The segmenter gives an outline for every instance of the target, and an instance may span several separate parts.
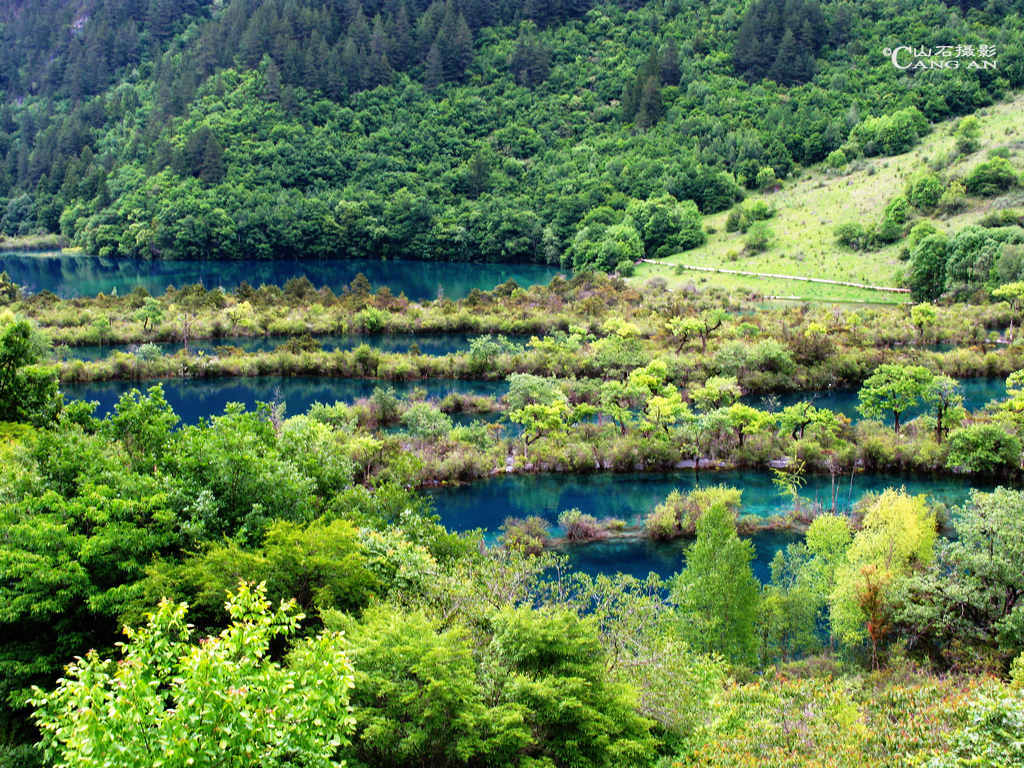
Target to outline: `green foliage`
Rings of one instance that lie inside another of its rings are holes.
[[[967,206],[966,195],[966,191],[964,185],[958,181],[951,181],[940,198],[937,211],[948,216],[962,211]]]
[[[416,403],[408,408],[402,415],[402,422],[411,435],[426,440],[436,440],[448,434],[453,426],[452,419],[436,407],[426,403]]]
[[[275,522],[268,528],[260,549],[246,549],[233,542],[211,545],[202,553],[180,562],[163,561],[148,569],[145,580],[138,586],[136,599],[123,610],[123,619],[139,620],[148,608],[165,596],[188,602],[193,620],[201,627],[209,628],[224,622],[222,596],[240,581],[268,584],[267,593],[272,602],[293,598],[300,609],[313,616],[329,608],[356,612],[365,607],[373,596],[383,590],[382,579],[374,571],[370,562],[371,554],[361,541],[360,533],[349,520],[336,520],[329,523],[315,522],[305,526],[284,522]]]
[[[439,623],[419,613],[407,613],[385,606],[372,609],[357,623],[337,614],[328,617],[328,626],[345,628],[347,651],[356,668],[352,701],[356,728],[352,748],[355,764],[381,766],[424,764],[435,766],[461,766],[476,763],[518,765],[517,754],[526,751],[533,742],[522,709],[509,702],[494,704],[481,684],[468,633],[460,627],[441,629]]]
[[[945,188],[940,178],[935,173],[923,173],[916,176],[909,181],[905,192],[907,201],[919,211],[926,212],[933,210],[937,205]]]
[[[133,597],[148,562],[175,542],[174,520],[165,495],[152,483],[131,484],[123,493],[114,487],[88,484],[70,499],[59,495],[56,482],[50,488],[3,507],[0,518],[5,534],[0,547],[0,568],[6,576],[0,587],[0,681],[0,695],[7,707],[22,707],[29,683],[51,684],[58,670],[76,653],[83,653],[88,647],[107,646],[112,642],[124,604]],[[81,451],[83,441],[89,451],[103,451],[94,441],[69,430],[52,441],[39,445],[46,452],[60,443],[69,455]],[[106,472],[117,472],[113,455],[94,457],[95,463],[107,463]],[[67,466],[74,475],[95,468]],[[70,465],[71,457],[53,457]]]
[[[686,550],[685,567],[672,582],[671,598],[679,607],[682,635],[697,649],[721,654],[732,663],[744,664],[753,663],[756,647],[754,624],[759,602],[759,589],[749,565],[755,554],[750,541],[741,541],[737,534],[734,514],[722,503],[716,503],[702,513],[696,524],[696,541]]]
[[[617,264],[623,261],[634,262],[644,257],[643,242],[635,226],[628,222],[606,226],[600,223],[592,223],[579,230],[573,240],[570,252],[572,260],[572,264],[575,269],[596,269],[604,271],[612,271]]]
[[[135,389],[123,395],[115,406],[114,413],[103,423],[103,433],[113,439],[120,441],[129,457],[134,470],[138,472],[152,469],[162,462],[165,450],[171,438],[171,429],[180,421],[164,397],[162,387],[158,385],[150,388],[145,396]]]
[[[838,150],[845,154],[903,151],[923,132],[922,111],[932,121],[970,112],[1001,98],[1019,71],[1012,47],[1001,53],[1000,77],[917,83],[912,95],[901,73],[876,54],[891,34],[874,11],[856,16],[846,7],[822,10],[817,3],[762,0],[741,11],[718,2],[703,16],[675,4],[591,3],[422,4],[318,3],[306,0],[129,3],[80,16],[62,0],[44,0],[12,17],[1,32],[0,91],[8,96],[0,128],[6,150],[0,181],[0,228],[6,233],[56,231],[91,253],[166,258],[382,257],[556,261],[571,248],[589,210],[670,195],[707,214],[726,209],[743,197],[736,179],[751,187],[788,177],[795,165],[812,166]],[[933,2],[896,13],[907,29],[954,23],[945,3]],[[999,12],[973,19],[979,39],[1019,33],[1019,17]],[[859,121],[862,112],[880,105],[895,112]],[[75,44],[51,34],[75,26]],[[613,237],[607,251],[633,245]]]
[[[354,725],[348,706],[354,675],[340,634],[326,633],[293,643],[283,664],[271,659],[270,643],[295,635],[300,617],[287,602],[273,612],[261,586],[253,588],[242,584],[226,603],[232,623],[217,636],[196,644],[186,620],[186,606],[163,601],[144,628],[128,631],[121,661],[104,660],[94,651],[69,666],[66,676],[50,694],[36,688],[33,703],[48,759],[60,765],[85,768],[113,763],[124,766],[151,765],[155,753],[171,766],[211,766],[258,763],[268,767],[292,765],[335,766]]]
[[[980,139],[981,127],[979,119],[975,115],[970,115],[959,120],[954,135],[957,150],[963,154],[968,154],[972,153],[978,149],[980,145]]]
[[[275,519],[303,522],[311,518],[313,482],[277,450],[273,425],[259,414],[230,406],[224,415],[213,418],[209,426],[187,427],[182,430],[174,452],[168,458],[168,471],[178,479],[175,502],[184,512],[186,530],[198,540],[226,535],[239,541],[252,543],[261,540],[266,524]]]
[[[864,250],[870,245],[870,235],[863,225],[857,222],[846,222],[836,226],[834,232],[836,240],[839,244],[855,250]]]
[[[723,486],[712,486],[707,488],[698,488],[684,494],[675,489],[654,510],[645,520],[645,529],[650,538],[666,540],[695,533],[698,520],[713,506],[722,504],[735,520],[741,505],[742,490]]]
[[[848,643],[870,638],[873,658],[876,662],[880,645],[892,629],[893,613],[897,582],[919,567],[932,563],[936,532],[935,512],[930,509],[923,496],[910,496],[906,492],[889,489],[880,495],[865,513],[861,530],[857,532],[836,573],[836,585],[829,597],[831,622],[837,636]]]
[[[548,523],[542,518],[538,516],[531,516],[525,519],[513,518],[506,519],[501,526],[501,543],[508,549],[518,553],[534,555],[540,554],[547,544],[550,536]]]
[[[744,246],[745,250],[751,253],[760,253],[772,247],[774,240],[774,234],[769,226],[763,222],[756,222],[750,226],[744,239]]]
[[[703,386],[693,390],[689,394],[692,401],[698,409],[707,412],[720,407],[726,407],[737,401],[741,395],[741,390],[735,377],[713,376],[706,380]]]
[[[979,164],[970,171],[964,182],[966,190],[969,194],[989,197],[1001,194],[1018,184],[1018,175],[1007,159],[997,156]]]
[[[892,414],[894,432],[899,433],[901,415],[920,401],[934,378],[932,373],[921,366],[906,366],[891,364],[883,364],[878,367],[864,383],[858,394],[860,412],[867,418],[882,418],[888,414]]]
[[[19,320],[7,323],[0,317],[0,421],[45,423],[53,419],[59,407],[60,397],[57,391],[57,376],[54,370],[37,365],[47,349],[47,343],[27,321]]]
[[[626,209],[627,216],[632,219],[642,236],[645,255],[649,258],[660,258],[697,247],[705,243],[706,239],[699,210],[694,202],[690,200],[680,202],[670,195],[665,195],[645,201],[633,201]]]
[[[934,234],[923,238],[912,251],[910,272],[908,282],[914,301],[932,301],[940,297],[945,289],[946,279],[946,266],[948,242],[944,235]]]
[[[733,60],[736,69],[750,80],[757,80],[766,77],[785,84],[805,82],[815,74],[814,58],[827,38],[827,24],[819,6],[814,2],[783,3],[779,0],[759,0],[748,8],[739,29]]]
[[[848,159],[846,153],[841,149],[836,149],[829,153],[826,159],[826,162],[829,167],[837,170],[842,168],[847,165]]]
[[[953,431],[949,436],[949,451],[947,459],[947,466],[978,473],[995,473],[1019,469],[1022,443],[1016,435],[1007,433],[1003,428],[994,424],[972,424]]]
[[[582,619],[563,609],[506,608],[491,618],[492,634],[488,653],[493,665],[494,683],[501,699],[522,711],[526,726],[532,734],[534,745],[529,751],[535,759],[545,760],[556,766],[647,766],[652,759],[655,745],[649,731],[651,723],[636,713],[636,692],[627,685],[608,680],[605,674],[606,655],[601,646],[593,620]]]
[[[1019,691],[1007,686],[995,686],[979,691],[968,701],[961,719],[963,724],[952,736],[949,750],[930,764],[940,768],[960,768],[964,766],[983,766],[987,768],[1021,768],[1024,764],[1024,747],[1019,737],[1024,728],[1024,702]]]
[[[952,665],[969,665],[991,653],[998,652],[1003,659],[1020,654],[1024,647],[1024,575],[1019,567],[1024,551],[1024,494],[999,487],[992,493],[972,491],[969,502],[952,518],[956,536],[940,541],[934,564],[926,571],[907,580],[901,587],[897,618],[901,628],[912,644]]]

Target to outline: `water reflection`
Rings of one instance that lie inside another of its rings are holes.
[[[316,287],[327,286],[336,292],[343,290],[358,273],[364,273],[373,286],[386,286],[396,295],[403,292],[410,300],[427,300],[442,296],[454,299],[465,298],[473,289],[488,290],[511,279],[522,286],[545,284],[560,271],[557,267],[525,264],[484,264],[410,261],[332,260],[313,261],[301,260],[217,260],[191,261],[127,258],[105,258],[81,254],[0,252],[0,271],[6,271],[12,280],[34,292],[48,290],[62,297],[94,296],[100,293],[127,293],[140,285],[153,294],[162,294],[167,287],[201,283],[208,288],[223,287],[230,291],[243,282],[255,286],[266,284],[281,286],[291,278],[306,276]]]

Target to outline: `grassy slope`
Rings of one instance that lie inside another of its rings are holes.
[[[743,254],[743,233],[725,233],[726,212],[705,218],[705,224],[715,230],[703,248],[664,259],[665,264],[685,264],[830,279],[876,285],[896,286],[905,264],[897,259],[902,242],[871,252],[853,252],[835,243],[834,226],[847,221],[871,222],[880,219],[887,202],[904,190],[907,179],[926,167],[926,162],[953,147],[952,133],[956,120],[938,124],[916,149],[901,155],[856,161],[847,173],[837,173],[820,166],[810,169],[775,193],[751,196],[748,201],[764,199],[779,211],[768,223],[775,236],[775,244],[763,254]],[[665,276],[673,288],[689,284],[756,291],[764,295],[793,296],[815,300],[864,300],[900,303],[907,300],[905,295],[794,281],[685,271],[681,274],[660,265],[646,264],[639,266],[635,280],[641,283],[653,275]],[[985,158],[988,150],[1007,146],[1012,151],[1011,160],[1019,170],[1024,164],[1024,94],[976,113],[982,126],[981,149],[948,167],[942,173],[959,177]],[[949,232],[956,231],[1010,201],[1020,204],[1020,190],[1002,198],[971,200],[967,211],[934,223]]]

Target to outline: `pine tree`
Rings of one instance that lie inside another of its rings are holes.
[[[389,42],[388,58],[394,68],[399,71],[405,71],[413,64],[414,50],[414,42],[407,4],[403,1],[398,8]]]
[[[390,83],[392,70],[386,54],[387,43],[382,22],[379,16],[375,19],[374,31],[371,39],[367,70],[367,87],[371,88]]]
[[[435,43],[430,49],[426,60],[424,78],[424,84],[429,89],[436,89],[444,80],[444,70],[442,58],[438,47]]]
[[[367,50],[370,44],[371,32],[369,24],[361,5],[357,9],[355,17],[348,28],[348,35],[355,43],[357,48],[363,50]]]
[[[363,86],[362,57],[354,41],[347,37],[340,53],[340,60],[346,83],[346,89],[350,92],[362,90]]]
[[[802,52],[798,45],[792,29],[786,29],[781,42],[777,50],[776,58],[768,74],[770,78],[781,84],[791,84],[797,82],[802,71]]]
[[[198,177],[206,184],[213,185],[222,181],[226,172],[223,147],[220,142],[211,132],[207,132]]]
[[[454,36],[452,42],[451,57],[455,67],[454,78],[458,80],[462,80],[468,67],[472,63],[473,49],[473,39],[471,31],[465,18],[461,13],[457,16]]]
[[[644,84],[637,107],[636,120],[636,127],[644,131],[656,124],[663,117],[664,110],[657,75],[650,75]]]
[[[674,38],[669,38],[661,57],[660,68],[660,79],[663,85],[678,85],[681,77],[678,48]]]
[[[177,10],[177,0],[151,0],[147,16],[147,27],[150,34],[158,40],[164,40],[170,37],[173,32],[175,17]]]
[[[264,58],[265,65],[264,74],[264,87],[263,89],[264,97],[267,101],[276,102],[280,100],[282,84],[282,80],[280,71],[273,59],[266,55]]]

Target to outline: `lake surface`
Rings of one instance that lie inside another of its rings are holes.
[[[132,258],[105,258],[81,254],[0,252],[0,271],[6,271],[13,281],[35,292],[46,290],[65,298],[111,293],[126,294],[139,285],[154,295],[162,294],[167,287],[201,283],[208,288],[222,287],[231,291],[244,281],[257,288],[261,284],[283,286],[289,279],[305,276],[317,287],[326,286],[339,293],[359,274],[363,273],[374,287],[387,286],[393,294],[404,293],[409,299],[419,301],[445,297],[457,299],[467,296],[473,289],[488,290],[510,279],[523,286],[547,283],[563,270],[552,266],[520,264],[426,262],[402,260],[382,261],[360,260],[207,260],[203,261],[151,260]]]
[[[424,390],[428,397],[442,398],[451,393],[503,396],[507,391],[507,383],[503,381],[473,381],[442,379],[426,379],[413,382],[387,382],[371,379],[349,379],[345,378],[260,376],[247,378],[180,379],[151,380],[139,382],[115,381],[77,383],[64,383],[61,388],[67,398],[99,402],[95,415],[100,418],[110,413],[122,394],[134,388],[144,391],[157,383],[162,383],[166,399],[185,424],[195,424],[202,418],[223,413],[225,406],[232,402],[242,403],[248,409],[254,409],[257,402],[282,401],[286,407],[286,415],[304,414],[315,401],[330,405],[337,401],[352,402],[357,399],[371,396],[375,388],[391,386],[399,397],[418,389]]]
[[[557,514],[573,507],[600,519],[612,517],[639,524],[674,488],[684,492],[699,486],[723,484],[743,489],[741,514],[765,517],[783,513],[792,507],[790,500],[779,493],[767,472],[744,471],[571,475],[526,475],[504,476],[468,485],[429,490],[442,524],[453,530],[485,529],[488,540],[495,541],[500,533],[499,528],[506,518],[537,515],[548,521],[557,536]],[[642,578],[652,571],[666,578],[680,569],[685,541],[659,543],[642,540],[625,541],[619,540],[575,546],[568,549],[573,566],[590,573],[621,571]],[[963,504],[971,487],[990,488],[964,478],[926,478],[862,473],[854,478],[851,489],[849,475],[842,479],[837,499],[839,509],[845,511],[866,493],[899,486],[914,494],[922,493],[949,506]],[[776,552],[799,537],[789,532],[766,532],[752,537],[756,552],[754,572],[762,582],[770,578],[770,563]],[[831,507],[831,481],[828,476],[810,475],[800,498]]]
[[[98,400],[97,416],[101,417],[110,412],[122,393],[134,388],[144,389],[162,382],[168,400],[186,423],[195,423],[199,418],[220,414],[227,402],[240,402],[251,408],[259,401],[279,400],[285,402],[289,415],[303,413],[314,402],[332,403],[338,400],[349,402],[361,397],[369,397],[377,386],[392,386],[398,395],[405,395],[418,388],[426,390],[428,396],[441,398],[452,392],[500,397],[507,392],[507,382],[438,379],[404,382],[307,376],[301,377],[262,376],[233,378],[148,380],[139,382],[115,381],[80,383],[66,383],[62,387],[67,399]],[[788,405],[808,399],[818,407],[829,408],[859,421],[856,390],[834,390],[821,392],[800,392],[763,396],[748,396],[745,400],[753,405],[779,410]],[[969,410],[979,410],[990,400],[1005,397],[1005,380],[1000,378],[962,379],[965,403]],[[469,341],[464,334],[438,334],[435,349],[439,351]],[[383,343],[398,346],[416,337],[380,337]],[[904,414],[904,423],[925,411],[920,407]],[[351,342],[344,337],[336,337],[339,344]]]
[[[464,486],[436,489],[429,492],[443,523],[454,530],[485,529],[494,541],[505,518],[538,515],[548,520],[556,531],[558,513],[575,507],[598,518],[616,517],[637,524],[675,488],[684,492],[699,486],[722,484],[743,488],[742,514],[765,517],[786,512],[791,503],[776,490],[769,473],[748,471],[567,475],[537,475],[503,476]],[[305,412],[314,402],[332,403],[370,396],[376,387],[389,384],[378,380],[313,377],[266,377],[251,378],[162,380],[167,400],[187,425],[223,411],[228,402],[239,402],[252,409],[258,401],[284,401],[287,415]],[[831,508],[834,489],[837,506],[846,511],[866,492],[902,486],[912,493],[923,493],[951,507],[964,502],[973,483],[965,478],[928,478],[862,474],[838,478],[835,489],[829,476],[810,475],[800,495],[809,503]],[[652,571],[666,577],[679,570],[685,542],[659,543],[644,541],[604,541],[569,549],[573,566],[589,573],[620,571],[641,577]],[[390,383],[398,396],[419,388],[437,399],[454,392],[501,397],[508,389],[505,381],[428,380]],[[143,389],[157,382],[114,381],[63,385],[65,397],[99,401],[98,417],[109,413],[122,393],[133,388]],[[770,559],[796,537],[788,532],[767,532],[753,537],[756,553],[754,572],[763,581],[769,577]],[[968,380],[967,385],[974,398],[999,396],[995,380]],[[460,414],[455,420],[464,424],[480,417]],[[835,392],[816,399],[819,406]],[[487,415],[482,420],[491,421],[496,415]]]

